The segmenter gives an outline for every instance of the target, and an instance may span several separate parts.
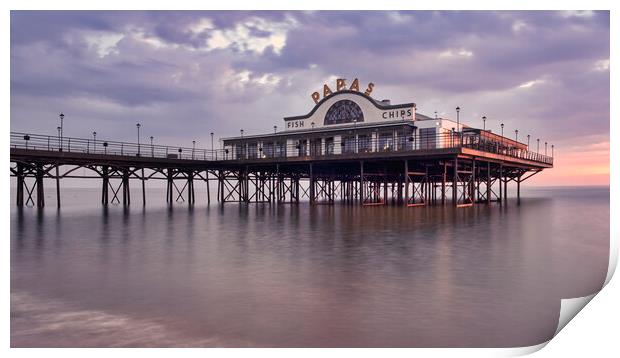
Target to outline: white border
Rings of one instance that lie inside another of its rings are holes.
[[[620,287],[616,280],[606,287],[603,295],[562,301],[562,312],[572,315],[592,299],[593,303],[576,318],[576,323],[567,326],[539,355],[552,356],[579,355],[617,351],[618,306]],[[547,344],[537,346],[505,349],[388,349],[374,350],[352,349],[324,349],[320,351],[297,349],[264,350],[214,349],[207,351],[199,349],[169,350],[123,349],[115,350],[114,355],[128,355],[145,354],[159,356],[170,353],[192,355],[215,354],[222,356],[245,354],[272,356],[302,356],[355,354],[360,355],[389,354],[395,356],[408,356],[412,354],[421,354],[425,356],[500,356],[531,353],[538,350]],[[131,2],[116,0],[83,2],[66,0],[53,1],[54,9],[122,9],[126,10],[143,9],[203,9],[246,9],[256,7],[253,3],[235,0],[223,2],[203,2],[184,0],[169,2],[136,1]],[[405,9],[436,10],[464,9],[464,2],[455,0],[417,2],[385,0],[380,2],[356,3],[354,8],[349,4],[337,3],[333,1],[319,0],[303,2],[293,2],[280,0],[259,3],[263,9]],[[558,9],[611,9],[611,39],[617,38],[618,29],[616,12],[618,2],[602,0],[576,1],[572,0],[565,1],[535,0],[508,1],[471,0],[466,3],[467,9],[498,10],[536,9],[541,10]],[[10,2],[2,14],[4,29],[3,41],[6,52],[2,57],[5,79],[10,78],[9,56],[5,55],[10,51],[10,9],[51,9],[50,2],[40,1]],[[9,251],[6,246],[1,255],[5,270],[2,279],[5,295],[3,295],[2,330],[5,350],[10,346],[9,287],[10,280]],[[55,350],[13,349],[8,352],[16,356],[29,356],[37,354],[71,356],[75,355],[108,356],[111,352],[107,350],[59,349]],[[10,125],[10,80],[5,80],[4,91],[4,114],[6,119],[2,122],[5,129],[0,148],[7,159]],[[617,222],[611,220],[610,269],[605,283],[609,283],[617,264],[619,230]],[[618,163],[618,156],[616,144],[619,129],[616,121],[610,121],[611,163]],[[5,202],[2,208],[5,220],[9,217],[9,176],[2,178]],[[611,185],[611,217],[618,217],[618,191]],[[618,76],[611,71],[611,98],[617,98]],[[610,183],[616,183],[618,178],[618,167],[612,164]],[[618,108],[612,101],[611,118],[618,118]],[[9,225],[5,225],[5,245],[9,245]],[[611,58],[618,52],[613,40],[611,44]]]

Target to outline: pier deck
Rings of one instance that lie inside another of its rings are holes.
[[[419,143],[405,143],[390,150],[380,150],[378,145],[371,143],[372,150],[337,154],[311,153],[292,155],[299,148],[288,148],[281,156],[271,153],[233,158],[226,150],[204,149],[27,134],[11,132],[11,175],[17,178],[16,205],[45,206],[44,179],[55,181],[58,207],[61,201],[60,180],[66,178],[100,179],[102,183],[101,202],[104,206],[113,203],[130,205],[129,183],[138,181],[142,188],[142,204],[146,203],[145,183],[149,180],[166,180],[167,203],[182,202],[195,203],[195,180],[206,183],[207,201],[211,201],[210,182],[217,182],[217,202],[266,203],[297,203],[306,200],[313,204],[354,203],[362,205],[402,205],[411,207],[438,204],[465,207],[478,203],[506,202],[509,182],[516,184],[516,199],[520,202],[520,183],[545,169],[553,167],[553,157],[525,150],[507,151],[503,148],[482,146],[467,142],[461,136],[437,137],[432,140],[433,146],[423,146]],[[80,173],[79,168],[87,169],[88,174]],[[427,137],[422,143],[430,143]]]

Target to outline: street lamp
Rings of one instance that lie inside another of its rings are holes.
[[[486,129],[486,121],[487,117],[485,116],[482,117],[483,121],[483,131],[487,130]]]
[[[151,152],[153,158],[154,156],[154,150],[153,141],[154,137],[152,136],[150,136],[150,140]]]
[[[137,130],[137,134],[138,152],[138,156],[140,156],[140,130],[141,124],[139,123],[136,124]]]
[[[547,156],[547,142],[545,142],[545,156]]]
[[[315,124],[314,120],[312,123],[311,121],[311,128],[314,129]]]
[[[213,143],[214,141],[214,132],[212,132],[210,133],[211,141],[211,150],[213,153],[214,147]]]
[[[65,115],[61,112],[59,116],[60,120],[60,130],[59,134],[60,140],[60,151],[62,151],[63,139],[64,131],[63,122]]]
[[[460,132],[460,107],[458,106],[456,107],[457,117],[457,132]]]
[[[437,111],[434,111],[435,117],[436,120],[438,118],[437,113]]]
[[[504,123],[502,123],[500,124],[501,128],[501,144],[503,148],[503,142],[504,134],[503,136]]]
[[[240,130],[241,138],[243,138],[244,132],[244,130],[242,129]]]
[[[93,152],[97,151],[96,150],[96,138],[97,132],[95,131],[93,131]]]
[[[277,133],[277,125],[275,125],[273,126],[274,132],[274,134]]]
[[[192,142],[192,160],[194,160],[195,146],[196,141],[194,139]]]
[[[552,157],[554,157],[554,146],[552,143],[551,147],[552,151]]]
[[[536,150],[537,154],[539,153],[539,149],[540,139],[537,139],[537,152]]]
[[[528,133],[527,138],[527,150],[529,151],[530,140],[530,136]]]
[[[515,141],[518,141],[518,129],[516,129],[515,132]]]

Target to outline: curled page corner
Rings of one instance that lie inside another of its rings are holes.
[[[618,257],[618,240],[610,238],[610,256],[606,278],[600,290],[590,295],[575,298],[561,299],[561,305],[557,328],[552,338],[542,343],[533,346],[509,348],[505,350],[505,356],[521,356],[530,354],[538,351],[545,347],[589,302],[609,283],[614,274],[617,267]]]
[[[590,295],[576,298],[562,299],[561,302],[560,314],[556,331],[554,334],[554,337],[587,305],[598,292],[597,292]]]

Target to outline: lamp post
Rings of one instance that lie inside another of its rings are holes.
[[[457,117],[457,128],[456,126],[457,133],[460,132],[460,107],[458,106],[456,107]]]
[[[545,156],[547,156],[547,142],[545,142]]]
[[[485,116],[482,117],[483,123],[483,131],[487,130],[486,129],[486,121],[487,117]]]
[[[241,147],[243,151],[243,158],[245,158],[247,150],[244,143],[243,144],[243,140],[241,143]],[[245,130],[241,129],[240,130],[241,139],[243,139],[244,131]]]
[[[93,152],[96,152],[96,138],[97,132],[95,131],[93,131]]]
[[[504,123],[502,123],[500,124],[501,128],[501,144],[503,148],[503,140],[504,136],[503,133],[504,127]]]
[[[211,141],[211,150],[213,153],[214,147],[214,132],[212,132],[210,133]]]
[[[438,118],[437,111],[434,111],[435,119],[437,119]]]
[[[273,126],[274,132],[274,134],[277,133],[277,125],[275,125]]]
[[[315,124],[314,120],[312,123],[311,121],[311,128],[314,129]]]
[[[539,149],[540,139],[537,139],[537,152],[536,150],[537,154],[539,153]]]
[[[192,142],[192,160],[194,160],[195,146],[196,141],[194,139]]]
[[[154,157],[154,150],[153,141],[154,137],[152,136],[150,136],[150,140],[151,152],[152,157]]]
[[[518,129],[516,129],[515,132],[515,141],[518,141]]]
[[[140,123],[138,123],[136,124],[137,130],[137,137],[138,151],[137,155],[140,156],[140,127],[141,127]]]
[[[553,159],[554,155],[554,146],[552,143],[551,147],[552,151],[552,156],[551,156]]]
[[[529,151],[530,140],[530,136],[528,133],[527,138],[527,150]]]
[[[62,151],[63,141],[64,131],[63,122],[65,115],[61,112],[59,116],[60,120],[60,130],[59,134],[60,140],[60,151]]]
[[[451,147],[454,147],[454,139],[455,129],[453,126],[451,129],[450,143]]]

